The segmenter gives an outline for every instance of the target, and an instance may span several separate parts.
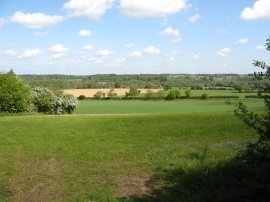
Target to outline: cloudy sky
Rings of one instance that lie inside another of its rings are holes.
[[[50,0],[43,1],[31,0],[0,0],[0,71],[7,71],[12,68],[18,74],[52,74],[56,73],[67,74],[77,74],[81,75],[88,74],[111,73],[121,74],[144,73],[252,73],[256,69],[251,65],[253,58],[269,61],[269,55],[264,46],[266,38],[270,35],[270,0],[206,0],[202,1],[196,0]]]

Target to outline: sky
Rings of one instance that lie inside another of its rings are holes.
[[[259,59],[268,62],[270,58],[264,46],[266,40],[270,35],[270,0],[206,0],[202,1],[196,0],[56,0],[0,0],[0,72],[5,72],[12,69],[18,74],[63,74],[82,75],[105,74],[147,74],[180,73],[194,74],[201,73],[233,73],[244,74],[256,71],[252,64],[253,59]]]

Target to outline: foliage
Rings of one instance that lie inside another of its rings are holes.
[[[166,97],[167,100],[175,100],[177,98],[181,98],[181,93],[179,89],[172,89],[172,91],[171,89]]]
[[[266,113],[263,117],[255,113],[248,110],[247,106],[245,106],[241,101],[238,105],[236,110],[235,111],[236,116],[240,119],[247,125],[253,128],[257,131],[260,136],[258,143],[259,143],[263,141],[270,141],[270,88],[267,84],[266,86],[260,86],[258,94],[258,96],[264,98],[265,105],[266,109]],[[265,62],[261,61],[255,60],[253,64],[256,67],[260,67],[263,71],[255,73],[255,78],[258,80],[270,80],[270,65],[267,65]],[[267,40],[266,47],[267,50],[270,51],[270,36]]]
[[[186,97],[189,98],[191,95],[191,90],[189,89],[188,88],[185,92]]]
[[[139,95],[140,95],[140,90],[135,87],[130,87],[129,91],[130,92],[126,93],[126,97],[135,97]]]
[[[28,111],[29,109],[30,94],[29,87],[25,84],[23,80],[16,76],[13,72],[14,71],[10,71],[7,73],[0,73],[0,112],[4,112],[15,113]]]
[[[88,89],[121,88],[129,88],[132,86],[138,88],[164,88],[165,90],[169,90],[174,88],[187,89],[185,88],[195,89],[224,90],[228,89],[231,90],[238,86],[246,88],[242,91],[251,90],[256,90],[257,86],[266,85],[270,85],[270,82],[265,83],[261,81],[255,81],[252,74],[243,75],[233,74],[151,74],[129,75],[120,75],[109,74],[105,75],[87,75],[83,76],[73,75],[20,75],[32,86],[36,86],[45,87],[51,89]]]
[[[78,98],[78,100],[85,100],[86,98],[86,96],[84,95],[80,95]]]
[[[78,102],[77,104],[77,99],[72,95],[68,94],[64,94],[62,98],[63,100],[62,104],[63,110],[69,114],[72,114],[75,110],[77,106]]]
[[[114,89],[110,89],[107,94],[107,97],[112,98],[117,96],[117,93],[114,92]]]
[[[208,94],[204,93],[201,95],[201,99],[203,100],[207,100],[208,98]]]
[[[32,89],[31,96],[31,103],[33,110],[38,112],[52,114],[58,114],[71,113],[75,110],[77,105],[77,101],[75,97],[72,95],[64,95],[60,97],[56,96],[53,92],[45,88],[44,88],[37,87]]]
[[[96,99],[100,99],[105,97],[106,95],[103,91],[100,91],[96,92],[96,94],[94,94],[93,98]]]

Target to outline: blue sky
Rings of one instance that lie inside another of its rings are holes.
[[[30,0],[0,0],[0,71],[7,71],[12,68],[18,74],[75,74],[80,75],[113,73],[118,74],[153,73],[251,73],[256,70],[251,64],[253,59],[261,59],[269,62],[269,55],[264,46],[266,40],[270,34],[270,0],[239,0],[235,1],[221,0],[121,0],[48,0],[44,1]]]

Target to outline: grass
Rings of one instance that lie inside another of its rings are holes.
[[[216,112],[226,112],[231,113],[235,108],[235,104],[240,101],[237,99],[230,101],[234,104],[226,105],[224,99],[220,99],[216,100],[212,99],[203,101],[201,100],[187,100],[165,101],[164,100],[158,101],[153,101],[127,100],[123,101],[113,100],[100,100],[102,101],[95,100],[91,100],[81,101],[75,113],[76,114],[121,114],[144,113],[178,113],[182,114],[187,113],[203,113],[207,112],[211,113]],[[242,101],[249,106],[251,110],[258,111],[264,111],[263,100],[255,99],[246,99]]]
[[[182,167],[185,173],[202,165],[212,169],[220,162],[230,160],[247,143],[256,139],[254,132],[245,126],[231,113],[208,113],[199,114],[174,114],[152,115],[95,117],[83,116],[46,116],[0,117],[0,124],[0,200],[23,201],[90,201],[117,201],[121,200],[136,201],[132,196],[140,196],[150,193],[152,188],[171,184],[163,178],[164,170],[172,170]],[[167,102],[179,105],[182,102]],[[127,104],[139,104],[132,101]]]

